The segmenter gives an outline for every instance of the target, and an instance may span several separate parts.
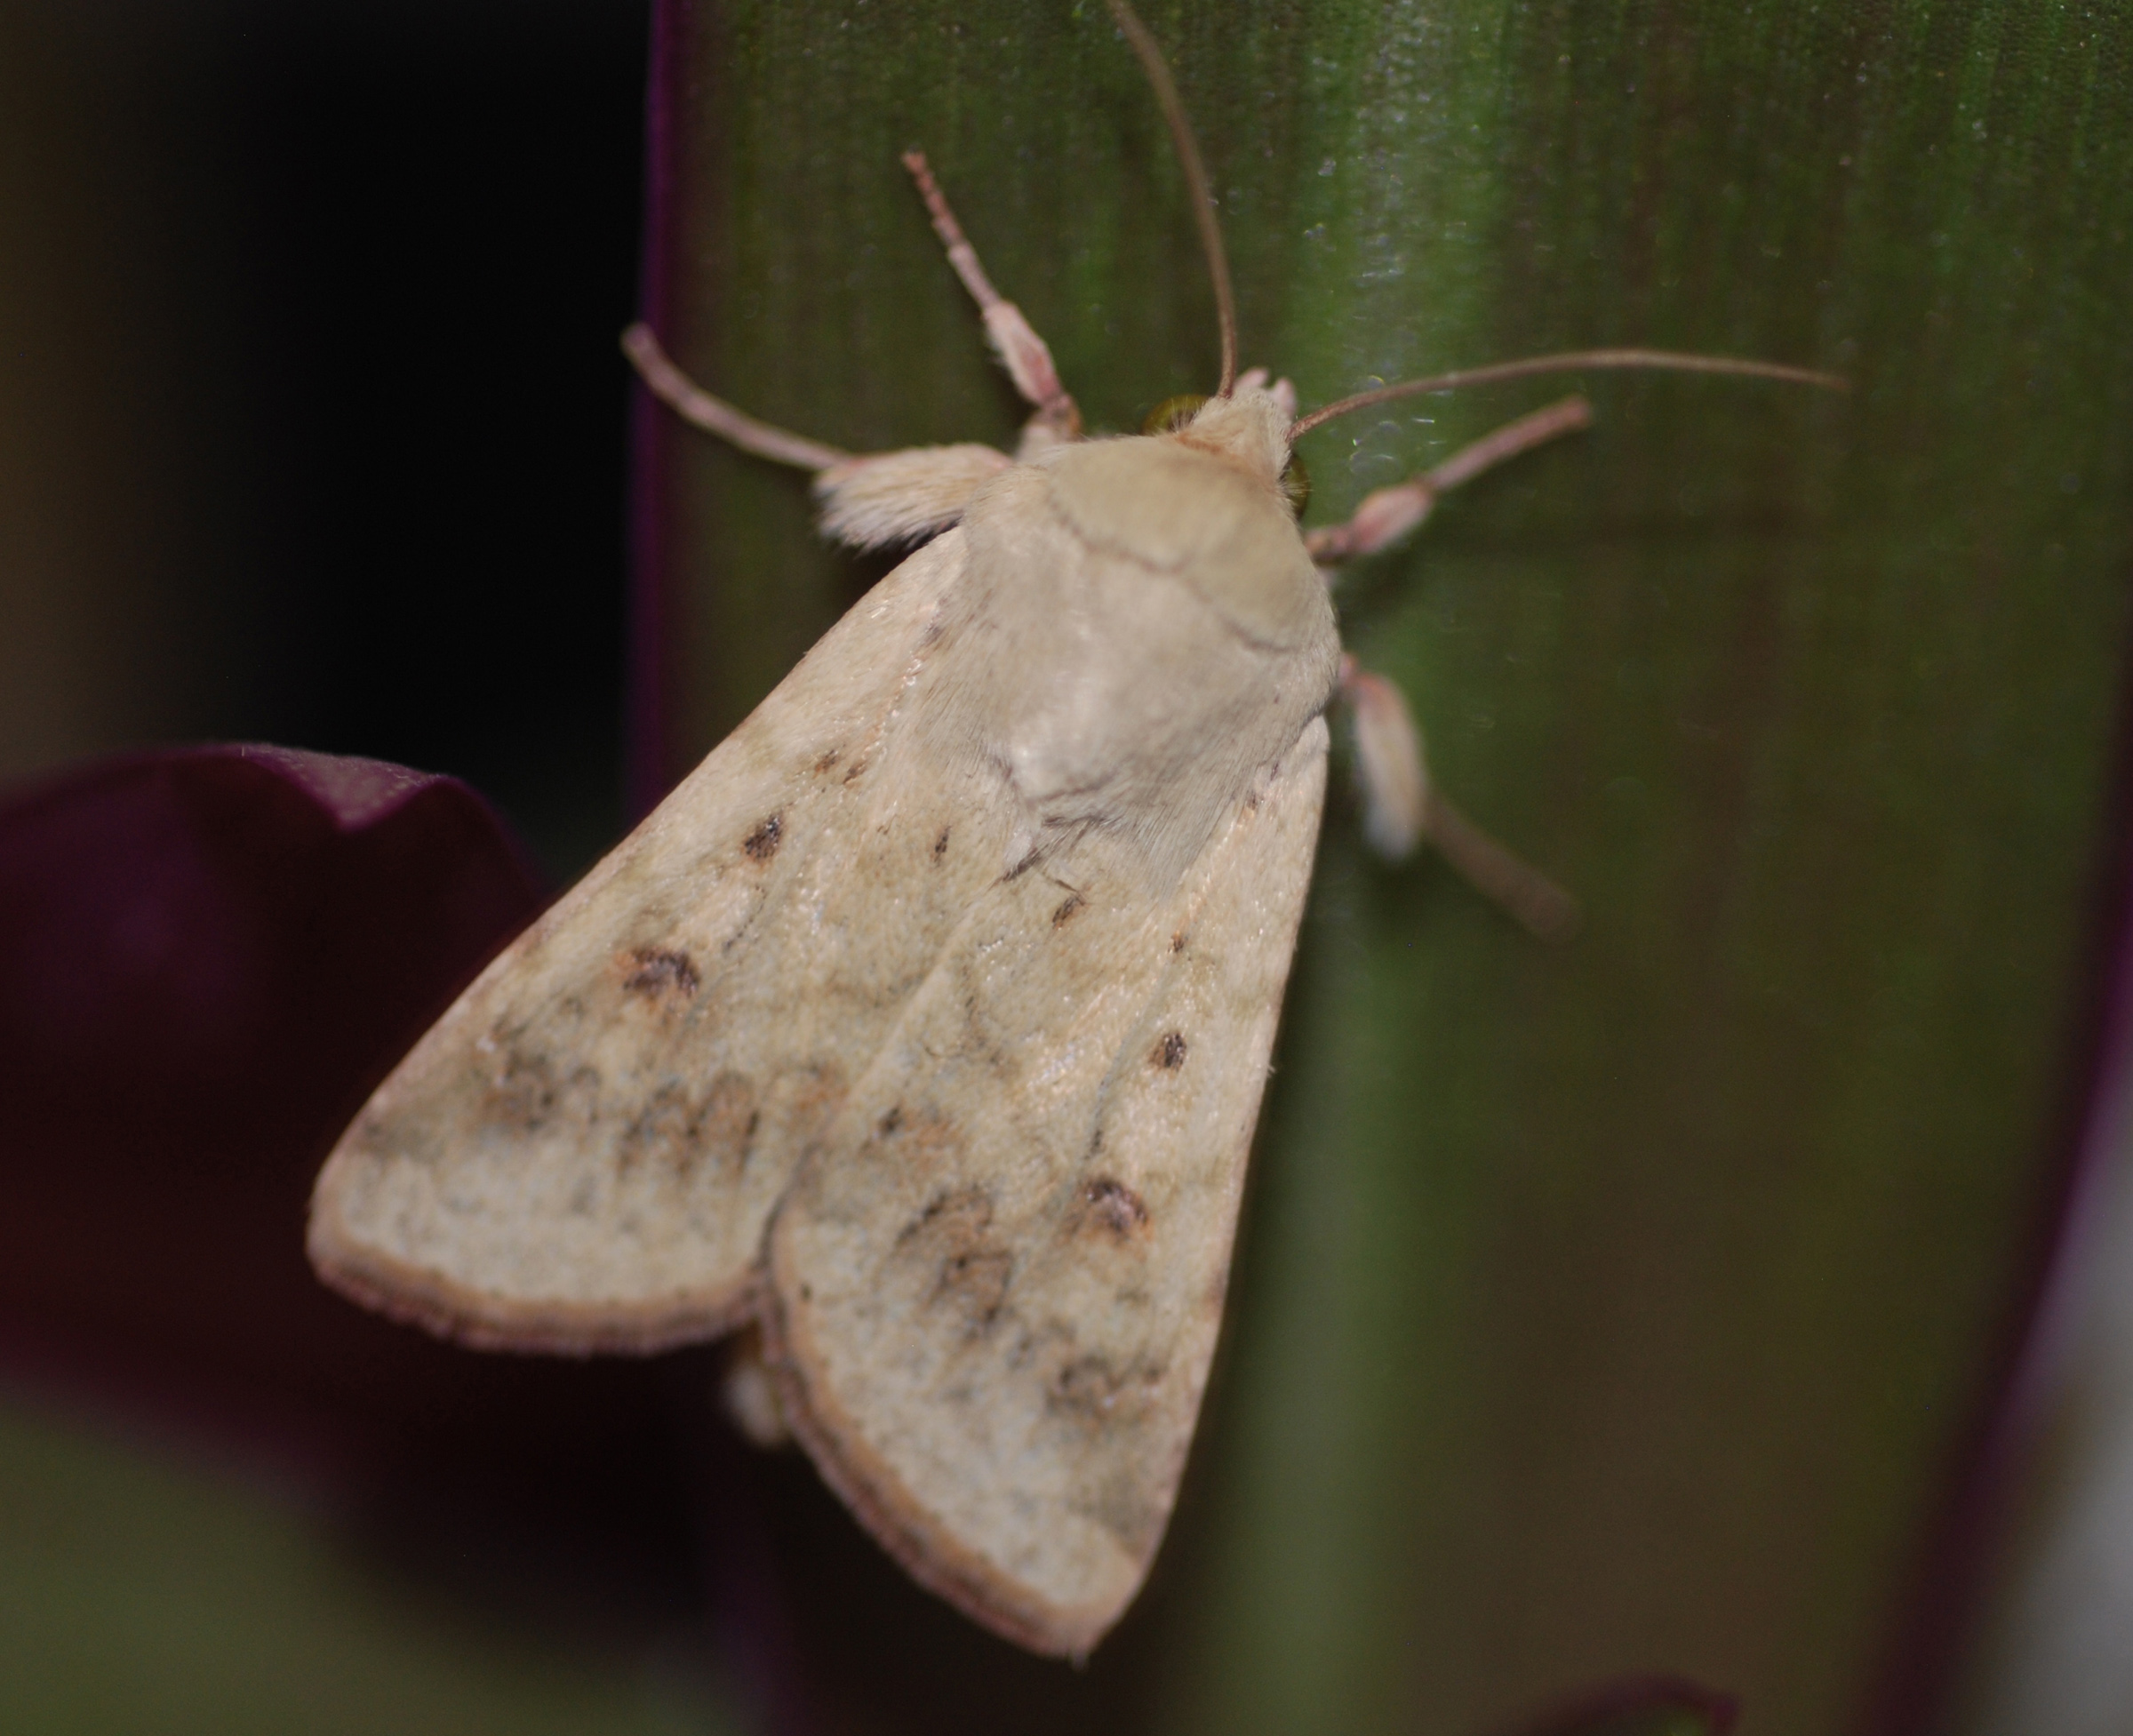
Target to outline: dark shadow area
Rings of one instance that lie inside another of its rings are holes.
[[[27,426],[63,419],[99,479],[59,531],[50,572],[19,570],[16,582],[51,589],[91,620],[68,642],[81,670],[132,672],[72,728],[9,749],[5,764],[31,764],[131,742],[213,738],[274,740],[454,772],[499,803],[555,876],[574,875],[619,830],[627,377],[614,340],[635,306],[646,16],[642,6],[589,4],[273,7],[249,1],[222,6],[19,12],[0,31],[28,103],[11,127],[48,216],[13,226],[31,278]]]

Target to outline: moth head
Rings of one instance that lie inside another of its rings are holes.
[[[1182,394],[1162,402],[1144,423],[1145,434],[1173,436],[1187,445],[1216,454],[1281,492],[1297,515],[1308,497],[1308,483],[1289,449],[1288,431],[1294,410],[1292,396],[1282,389],[1286,381],[1269,390],[1248,375],[1226,396],[1206,397]]]

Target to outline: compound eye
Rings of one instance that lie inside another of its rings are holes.
[[[1288,500],[1294,516],[1300,519],[1308,505],[1311,493],[1311,483],[1308,470],[1300,456],[1291,453],[1280,478],[1282,491]]]
[[[1174,432],[1186,426],[1209,400],[1204,395],[1182,394],[1165,398],[1152,410],[1144,421],[1142,431],[1143,435],[1157,435]]]

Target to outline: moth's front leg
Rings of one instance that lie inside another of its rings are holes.
[[[915,540],[955,524],[978,490],[1011,462],[1005,454],[976,443],[858,455],[760,421],[694,384],[667,355],[649,327],[640,323],[625,331],[622,348],[650,389],[686,421],[755,456],[813,471],[825,532],[851,545],[868,548]],[[1080,437],[1079,410],[1059,380],[1048,348],[1017,307],[995,289],[920,151],[903,156],[953,267],[978,305],[990,339],[1021,396],[1035,407],[1019,442],[1019,457]]]
[[[622,349],[649,389],[682,419],[747,452],[772,461],[819,473],[855,460],[855,454],[757,420],[696,385],[671,359],[648,325],[641,322],[631,324],[621,336]]]
[[[825,533],[855,547],[874,548],[915,540],[956,524],[979,488],[1013,461],[996,450],[976,443],[857,455],[759,421],[696,385],[668,357],[648,326],[639,323],[623,333],[623,348],[651,391],[687,421],[753,455],[812,471]]]

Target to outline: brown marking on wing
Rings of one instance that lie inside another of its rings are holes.
[[[1144,1560],[1151,1555],[1169,1520],[1169,1500],[1151,1499],[1148,1484],[1130,1468],[1119,1468],[1086,1500],[1077,1504],[1080,1511],[1114,1533],[1130,1555]],[[1160,1370],[1148,1379],[1161,1380]]]
[[[1111,1177],[1100,1177],[1089,1181],[1082,1189],[1079,1204],[1072,1218],[1072,1227],[1075,1231],[1095,1230],[1120,1242],[1127,1241],[1146,1224],[1150,1214],[1141,1196],[1125,1183]]]
[[[1122,1369],[1100,1354],[1078,1352],[1070,1345],[1067,1356],[1055,1369],[1045,1386],[1046,1410],[1091,1424],[1114,1424],[1147,1411],[1156,1398],[1164,1371],[1161,1364],[1138,1359]]]
[[[944,859],[947,855],[952,828],[944,824],[932,848],[932,854],[937,863]]]
[[[843,1100],[848,1086],[843,1068],[835,1062],[819,1062],[779,1075],[779,1085],[796,1077],[787,1100],[787,1125],[812,1138],[835,1115]]]
[[[1151,1053],[1151,1062],[1162,1070],[1176,1070],[1183,1066],[1188,1051],[1188,1044],[1182,1033],[1174,1031],[1163,1036]]]
[[[781,814],[774,812],[761,822],[743,843],[743,850],[750,859],[758,862],[767,862],[775,855],[780,842],[783,829]]]
[[[654,999],[675,994],[685,999],[693,996],[699,985],[699,972],[687,952],[673,948],[641,948],[627,955],[628,970],[622,985],[624,991]]]
[[[860,777],[867,768],[869,763],[867,757],[863,755],[854,761],[846,772],[842,781],[848,785]]]
[[[498,1040],[505,1051],[503,1061],[486,1084],[487,1116],[504,1126],[525,1132],[536,1132],[559,1116],[575,1115],[587,1122],[596,1119],[602,1080],[597,1068],[582,1062],[563,1071],[545,1051],[521,1047],[515,1036]]]
[[[1003,1307],[1014,1264],[1012,1253],[1002,1247],[981,1247],[955,1254],[944,1260],[931,1301],[950,1301],[963,1314],[970,1336],[981,1336],[994,1326]]]
[[[880,1116],[873,1134],[860,1148],[861,1155],[873,1158],[886,1155],[886,1148],[893,1140],[895,1163],[907,1172],[919,1173],[940,1169],[947,1158],[963,1148],[964,1142],[961,1131],[950,1120],[928,1111],[910,1111],[899,1103]]]
[[[616,1140],[617,1170],[627,1172],[641,1162],[660,1162],[678,1181],[689,1182],[707,1163],[729,1176],[745,1170],[761,1117],[755,1084],[743,1075],[731,1070],[719,1074],[700,1098],[692,1097],[679,1081],[668,1081],[656,1089]]]
[[[1063,926],[1081,910],[1086,907],[1087,900],[1079,892],[1071,892],[1068,896],[1054,911],[1051,919],[1052,926],[1056,929]]]
[[[1173,933],[1170,945],[1170,950],[1173,955],[1183,952],[1186,944],[1186,933],[1181,930]]]
[[[929,1305],[945,1305],[961,1316],[967,1335],[981,1337],[996,1324],[1003,1307],[1015,1261],[1011,1249],[990,1239],[994,1209],[990,1196],[983,1188],[972,1186],[937,1195],[897,1236],[898,1252],[934,1269],[934,1282],[926,1299]]]
[[[491,1080],[488,1091],[488,1116],[505,1125],[520,1130],[533,1130],[544,1124],[553,1111],[558,1092],[551,1065],[545,1053],[528,1053],[514,1047],[507,1050],[503,1064]]]
[[[833,769],[839,762],[842,756],[842,750],[838,748],[831,748],[819,756],[813,764],[812,770],[816,775],[822,775]]]

